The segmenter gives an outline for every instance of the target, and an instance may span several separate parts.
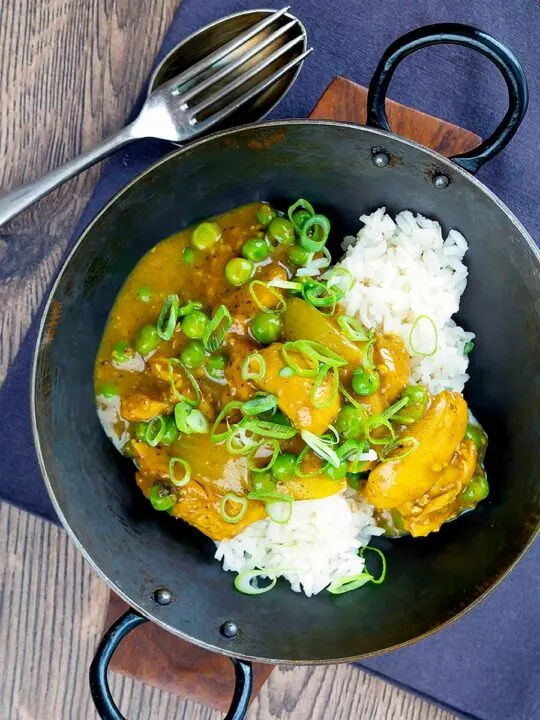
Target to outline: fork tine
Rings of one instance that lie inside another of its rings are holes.
[[[267,17],[241,34],[196,63],[191,66],[186,70],[158,89],[158,91],[172,90],[178,86],[194,78],[202,72],[206,70],[212,65],[222,59],[270,25],[289,10],[291,6],[287,6]]]
[[[199,134],[204,132],[209,128],[222,120],[235,111],[258,94],[266,89],[291,69],[302,62],[313,50],[313,48],[309,48],[300,55],[287,63],[284,67],[280,68],[255,86],[244,95],[236,99],[216,113],[210,116],[203,121],[199,122],[192,120],[190,122]]]
[[[194,97],[205,90],[209,87],[228,75],[286,33],[297,24],[297,20],[293,19],[263,39],[230,64],[225,66],[219,71],[178,97],[179,102],[186,103]]]
[[[243,85],[253,77],[259,73],[300,42],[304,42],[304,35],[299,35],[272,53],[227,84],[213,93],[198,104],[190,108],[190,114],[192,118],[221,99],[223,99],[233,91]]]

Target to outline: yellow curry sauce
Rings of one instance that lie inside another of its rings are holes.
[[[341,282],[296,275],[299,266],[324,260],[322,249],[311,250],[329,228],[304,200],[299,212],[282,219],[266,205],[253,203],[163,240],[142,258],[123,286],[112,309],[96,359],[95,392],[100,420],[118,448],[136,462],[136,482],[154,506],[186,521],[216,541],[231,537],[271,512],[271,504],[326,497],[343,491],[349,485],[365,496],[389,534],[426,535],[484,498],[488,489],[481,463],[487,438],[478,427],[468,425],[468,408],[461,395],[445,391],[432,398],[424,388],[407,386],[410,372],[408,352],[399,337],[364,331],[340,312]]]

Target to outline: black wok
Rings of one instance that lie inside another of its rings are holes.
[[[134,608],[111,629],[101,646],[91,672],[92,692],[102,718],[120,718],[106,683],[106,666],[119,640],[128,630],[147,619],[190,641],[234,658],[238,682],[230,717],[243,718],[250,693],[250,661],[324,663],[354,660],[406,644],[438,629],[478,602],[518,560],[538,531],[540,512],[540,427],[536,418],[540,402],[540,255],[529,235],[504,205],[471,174],[505,145],[518,127],[527,107],[527,87],[520,65],[510,52],[487,35],[466,26],[438,25],[410,33],[388,49],[369,88],[369,128],[343,123],[295,120],[244,127],[215,135],[167,156],[123,189],[87,228],[69,256],[53,288],[42,323],[33,370],[32,410],[36,444],[41,466],[56,511],[81,551],[110,586]],[[203,219],[255,200],[268,200],[280,208],[299,196],[306,197],[332,219],[335,257],[339,255],[337,238],[356,229],[359,215],[384,204],[392,214],[409,207],[461,231],[469,241],[469,282],[458,321],[478,333],[466,398],[491,437],[487,461],[491,492],[488,502],[424,540],[381,541],[388,558],[388,580],[336,598],[324,592],[311,600],[278,584],[274,592],[254,598],[238,593],[213,557],[213,544],[187,525],[154,512],[135,487],[132,465],[121,458],[106,438],[96,416],[92,380],[94,359],[111,306],[126,277],[143,255],[162,238]],[[414,49],[439,42],[463,43],[487,55],[501,71],[509,88],[509,110],[494,135],[473,152],[450,160],[388,132],[383,100],[397,62]]]

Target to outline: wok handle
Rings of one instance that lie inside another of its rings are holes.
[[[506,114],[491,136],[482,142],[477,148],[451,158],[457,165],[474,174],[487,161],[499,153],[508,143],[516,132],[524,117],[528,106],[528,85],[522,66],[510,49],[489,35],[478,29],[467,25],[451,23],[444,23],[426,26],[407,33],[393,42],[387,49],[381,58],[370,82],[367,103],[367,125],[391,132],[386,114],[385,101],[390,82],[399,63],[407,56],[419,49],[438,44],[458,44],[476,50],[491,60],[500,71],[507,85],[509,97],[509,104]]]
[[[99,717],[103,720],[125,720],[112,698],[107,678],[108,667],[112,656],[123,638],[136,627],[147,622],[147,618],[131,608],[111,626],[101,641],[91,665],[89,676],[91,694]],[[235,684],[233,698],[228,713],[223,720],[243,720],[247,712],[252,691],[252,684],[253,676],[251,663],[231,657],[235,672]]]

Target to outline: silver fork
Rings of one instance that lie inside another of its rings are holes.
[[[0,226],[7,222],[69,179],[126,145],[140,138],[155,138],[177,142],[182,142],[200,135],[221,122],[247,102],[268,88],[304,59],[312,50],[312,47],[284,62],[286,54],[304,40],[304,35],[300,34],[236,76],[233,80],[211,92],[213,86],[281,37],[296,24],[295,18],[249,47],[230,63],[220,68],[220,62],[286,13],[289,8],[285,7],[264,19],[157,89],[148,97],[136,119],[97,146],[42,177],[12,190],[0,196]],[[278,60],[282,63],[273,72],[244,92],[234,93]],[[182,89],[187,82],[188,88]]]

